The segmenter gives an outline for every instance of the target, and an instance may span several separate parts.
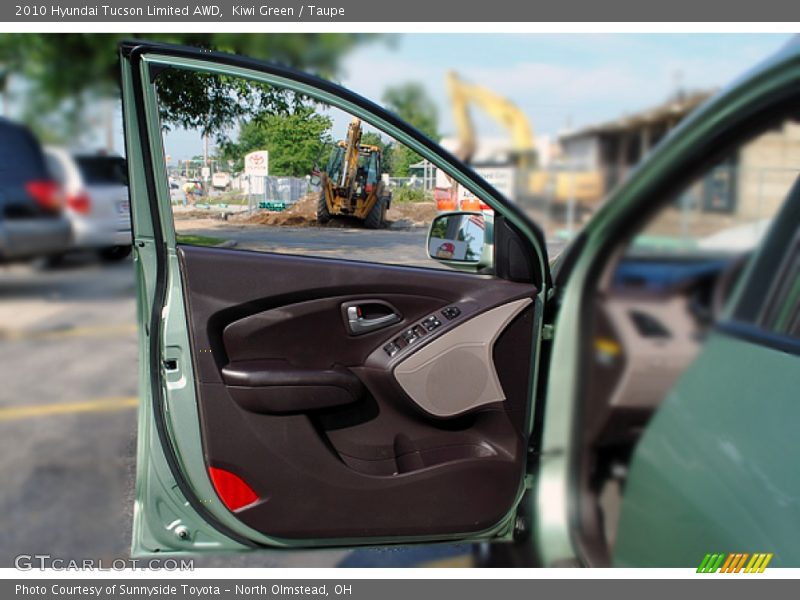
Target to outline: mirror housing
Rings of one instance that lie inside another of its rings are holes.
[[[492,247],[491,221],[481,212],[456,211],[438,214],[431,223],[427,240],[428,255],[431,259],[458,269],[476,270],[490,266],[493,262]]]

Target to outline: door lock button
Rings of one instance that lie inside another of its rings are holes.
[[[441,312],[443,316],[449,320],[451,320],[459,316],[461,312],[459,308],[455,306],[444,308]]]

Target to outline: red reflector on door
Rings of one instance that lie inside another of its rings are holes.
[[[213,485],[218,495],[228,509],[233,511],[253,503],[259,498],[254,490],[240,477],[226,470],[212,467],[208,467],[209,473]]]

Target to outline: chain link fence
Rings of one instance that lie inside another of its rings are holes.
[[[313,190],[308,178],[265,176],[267,177],[256,177],[252,176],[242,182],[244,190],[247,197],[249,210],[262,209],[277,211],[282,211],[290,207]]]

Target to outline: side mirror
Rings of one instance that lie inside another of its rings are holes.
[[[430,258],[457,268],[474,266],[475,267],[486,266],[489,262],[484,255],[487,249],[487,224],[485,215],[480,212],[452,212],[439,215],[432,221],[428,237],[428,253]]]
[[[320,175],[316,174],[312,174],[314,175],[311,175],[309,181],[312,187],[318,187],[321,183],[321,179]]]

